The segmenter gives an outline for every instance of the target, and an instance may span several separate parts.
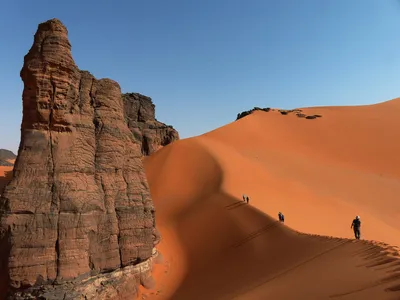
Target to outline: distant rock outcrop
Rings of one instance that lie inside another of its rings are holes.
[[[268,108],[264,108],[254,107],[253,109],[239,113],[238,114],[236,120],[238,120],[246,116],[251,114],[255,111],[263,111],[268,112],[272,109]]]
[[[289,110],[279,109],[278,112],[282,115],[288,115],[292,113],[294,113],[297,117],[301,118],[310,119],[314,119],[322,117],[322,115],[317,115],[319,114],[313,115],[307,115],[303,113],[302,114],[302,109],[293,109]],[[264,112],[274,111],[274,109],[268,108],[264,108],[254,107],[253,109],[239,113],[237,116],[236,120],[238,120],[251,114],[256,111],[266,111]]]
[[[156,252],[154,246],[160,241],[155,225],[154,209],[142,163],[141,144],[134,137],[124,119],[124,105],[118,83],[108,79],[97,80],[88,72],[79,70],[72,57],[66,28],[59,20],[53,19],[39,25],[31,49],[24,59],[21,77],[24,83],[23,100],[23,113],[20,148],[14,169],[14,175],[0,199],[0,295],[6,295],[11,299],[132,299],[140,283],[151,282],[151,262]]]
[[[15,160],[16,156],[12,151],[4,149],[0,149],[0,166],[13,166],[13,163],[8,160]]]
[[[176,140],[179,140],[179,134],[173,127],[157,121],[155,117],[155,106],[153,103],[151,98],[137,93],[127,93],[122,95],[124,104],[125,119],[129,128],[141,145],[141,151],[143,155],[148,155],[169,144]]]

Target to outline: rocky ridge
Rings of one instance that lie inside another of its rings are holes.
[[[11,160],[15,160],[16,156],[12,151],[5,149],[0,149],[0,166],[13,166],[13,163],[9,161]]]
[[[299,118],[311,119],[315,119],[323,116],[318,114],[308,115],[304,114],[302,109],[293,109],[289,110],[279,109],[277,111],[282,115],[287,115],[293,113]],[[261,111],[268,112],[272,111],[273,112],[277,109],[266,108],[254,107],[253,109],[239,113],[237,114],[236,121],[249,115],[256,111]]]

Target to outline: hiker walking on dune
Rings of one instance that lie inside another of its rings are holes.
[[[357,216],[356,217],[353,221],[351,225],[351,227],[354,231],[354,234],[356,239],[360,239],[360,231],[361,223],[360,218],[361,217]]]
[[[278,214],[279,221],[283,223],[284,223],[284,216],[280,211]]]
[[[244,194],[243,197],[243,201],[247,203],[248,205],[249,201],[249,197]]]

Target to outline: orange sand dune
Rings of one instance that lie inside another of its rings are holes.
[[[11,166],[0,166],[0,177],[5,177],[8,172],[12,171],[13,167]]]
[[[12,173],[13,167],[11,166],[0,166],[0,196],[6,184],[10,181],[12,177]],[[13,159],[11,162],[14,163]]]
[[[154,291],[145,291],[141,297],[148,299],[371,299],[400,299],[400,264],[397,248],[400,244],[400,157],[400,117],[400,99],[375,105],[351,107],[327,107],[302,109],[305,114],[321,114],[321,118],[310,120],[297,117],[293,114],[282,115],[278,112],[258,112],[201,136],[176,142],[160,150],[145,161],[146,172],[157,211],[157,220],[163,239],[159,247],[165,262],[154,267],[158,285]],[[395,247],[364,241],[352,240],[351,222],[355,215],[361,215],[363,239],[385,242]],[[285,214],[285,226],[275,221],[278,210]],[[250,205],[243,203],[240,198],[244,193],[250,196]]]

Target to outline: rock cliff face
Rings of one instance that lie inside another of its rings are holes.
[[[155,106],[150,97],[145,96],[138,93],[128,93],[123,95],[125,118],[129,128],[141,145],[141,151],[143,155],[149,155],[162,147],[167,145],[179,139],[179,133],[172,127],[160,122],[155,119]]]
[[[124,106],[119,85],[110,79],[97,80],[88,72],[79,70],[72,57],[66,28],[59,20],[53,19],[39,25],[30,52],[25,56],[21,76],[24,83],[23,100],[23,118],[21,128],[21,140],[13,178],[6,187],[0,201],[0,286],[0,296],[7,292],[10,299],[103,299],[110,296],[116,299],[133,298],[139,284],[150,280],[151,260],[155,252],[154,247],[160,240],[155,227],[154,209],[141,160],[141,144],[135,140],[124,119]]]

